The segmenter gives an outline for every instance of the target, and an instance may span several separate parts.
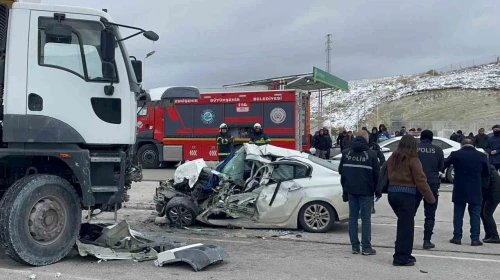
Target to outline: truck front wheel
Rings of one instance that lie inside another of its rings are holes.
[[[53,175],[37,174],[24,177],[11,185],[0,202],[0,243],[10,257],[16,261],[23,264],[37,266],[49,265],[59,261],[67,255],[75,244],[81,226],[81,206],[78,196],[73,187],[64,179]]]
[[[159,156],[158,151],[155,145],[153,144],[148,144],[141,146],[138,150],[138,154],[139,160],[143,168],[148,169],[154,169],[159,167]]]

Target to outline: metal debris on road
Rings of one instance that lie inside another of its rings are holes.
[[[62,274],[59,272],[57,272],[55,276],[57,278],[61,277]]]
[[[35,279],[36,279],[36,274],[30,274],[29,277],[30,280]]]
[[[156,260],[155,265],[162,266],[167,263],[180,262],[185,262],[191,265],[194,270],[198,271],[209,265],[221,262],[230,256],[221,246],[197,244],[179,247],[175,246],[176,242],[155,242],[144,237],[141,233],[131,230],[129,224],[124,220],[119,223],[114,225],[94,224],[82,224],[80,234],[81,238],[76,242],[80,256],[93,256],[99,259],[98,263],[109,260],[133,260],[137,262]]]
[[[180,262],[184,262],[188,264],[197,272],[210,265],[219,263],[226,259],[230,257],[222,247],[214,245],[204,245],[200,243],[198,244],[194,244],[166,251],[158,254],[158,258],[155,262],[155,265],[160,267],[166,264]]]

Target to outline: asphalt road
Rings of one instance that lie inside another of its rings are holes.
[[[379,254],[368,257],[350,254],[350,249],[347,224],[337,224],[331,232],[324,234],[314,234],[291,230],[259,230],[216,228],[200,225],[187,229],[178,229],[155,223],[156,214],[152,209],[152,198],[158,181],[135,183],[130,193],[131,201],[119,213],[119,219],[126,219],[134,230],[140,231],[152,239],[184,242],[189,244],[197,243],[222,245],[231,256],[221,264],[211,266],[203,271],[194,273],[188,265],[172,265],[164,267],[155,267],[152,262],[137,263],[130,260],[99,262],[92,257],[84,258],[75,254],[56,264],[44,267],[27,267],[10,260],[0,249],[0,279],[28,279],[29,275],[35,274],[37,279],[55,279],[58,272],[62,276],[58,279],[79,279],[84,280],[99,279],[296,279],[402,279],[452,279],[494,279],[498,277],[500,260],[500,245],[486,245],[482,247],[471,247],[467,233],[469,228],[467,216],[464,225],[464,233],[463,245],[459,246],[448,243],[452,233],[452,214],[451,193],[445,191],[441,193],[433,242],[438,246],[433,251],[425,251],[421,249],[423,233],[423,210],[420,208],[416,218],[414,252],[417,262],[416,267],[396,268],[391,266],[392,256],[396,230],[396,219],[384,196],[376,205],[377,212],[372,219],[372,244]],[[145,179],[151,180],[165,179],[172,176],[174,170],[162,169],[145,172]],[[97,217],[96,222],[112,222],[112,214],[106,214]],[[495,217],[500,221],[500,214]]]

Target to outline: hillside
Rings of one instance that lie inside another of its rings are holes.
[[[379,123],[384,123],[390,126],[391,122],[396,118],[400,119],[405,124],[412,121],[431,122],[478,122],[482,120],[488,124],[492,120],[500,120],[500,111],[498,106],[500,102],[500,64],[488,64],[480,66],[441,73],[430,71],[426,73],[414,75],[406,75],[364,80],[350,81],[350,93],[335,91],[330,95],[323,97],[323,110],[322,114],[317,113],[318,103],[317,95],[313,97],[312,105],[313,115],[317,117],[313,122],[319,122],[322,116],[324,120],[324,125],[336,127],[355,128],[359,118],[361,125],[372,126],[376,124],[376,106],[379,105]],[[456,126],[453,124],[441,125],[441,129]]]

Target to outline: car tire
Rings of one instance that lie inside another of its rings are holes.
[[[56,263],[67,255],[74,246],[81,227],[81,202],[75,190],[71,184],[62,178],[54,175],[37,174],[24,177],[10,186],[0,202],[0,243],[7,254],[16,261],[25,265],[42,266]]]
[[[195,224],[197,215],[199,213],[197,205],[190,199],[186,197],[173,197],[167,204],[164,211],[167,218],[172,226],[180,227],[191,226]]]
[[[449,183],[453,183],[454,181],[454,170],[453,166],[451,166],[447,168],[446,173],[446,179]]]
[[[324,233],[329,231],[333,226],[335,222],[336,218],[336,214],[332,206],[325,202],[319,201],[314,201],[307,204],[303,206],[299,212],[299,216],[298,218],[300,227],[308,232],[317,233]]]
[[[153,144],[148,144],[144,145],[139,148],[137,153],[139,158],[139,161],[143,168],[148,169],[153,169],[158,168],[160,163],[159,160],[159,154],[157,149],[155,145]]]

